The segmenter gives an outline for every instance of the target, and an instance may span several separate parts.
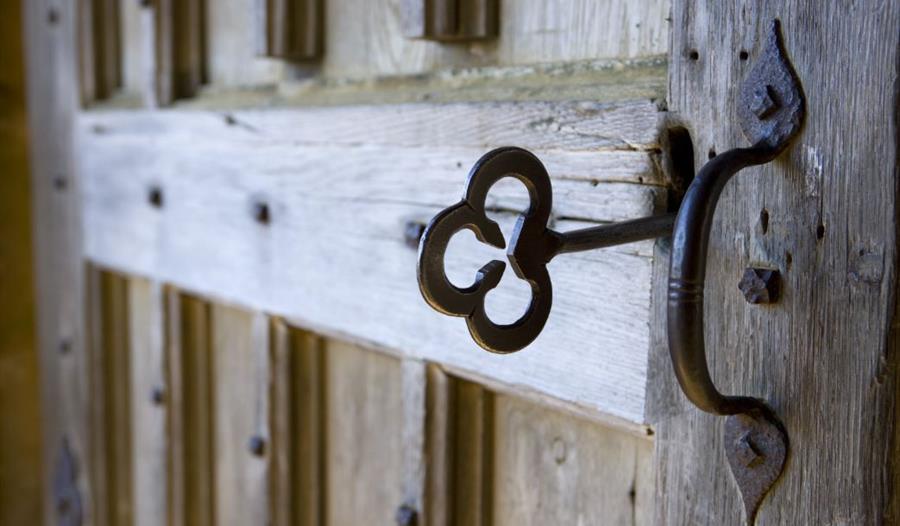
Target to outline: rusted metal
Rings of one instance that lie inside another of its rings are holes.
[[[735,480],[741,491],[748,523],[753,523],[761,502],[772,485],[779,477],[787,460],[788,446],[787,434],[777,418],[768,410],[754,410],[747,413],[729,416],[725,424],[725,452]]]
[[[711,378],[705,351],[703,319],[703,295],[708,245],[714,215],[719,196],[732,176],[744,168],[769,162],[785,149],[800,130],[805,113],[803,96],[799,82],[783,52],[778,22],[774,21],[759,59],[742,86],[738,116],[743,132],[753,145],[749,148],[737,148],[716,156],[703,167],[687,191],[676,219],[670,269],[667,325],[670,353],[677,378],[687,398],[702,410],[718,415],[733,415],[726,440],[726,452],[747,510],[747,521],[752,524],[762,499],[780,475],[788,448],[787,435],[775,414],[764,401],[746,396],[726,396],[719,392]],[[763,282],[762,290],[768,295],[769,290]],[[763,457],[757,466],[756,456]]]
[[[77,483],[78,477],[78,466],[69,445],[68,440],[64,438],[59,451],[54,468],[53,489],[53,495],[56,512],[56,523],[61,526],[78,526],[82,525],[83,512],[81,498]]]
[[[747,268],[738,286],[748,303],[755,304],[769,304],[777,302],[780,290],[780,274],[778,270],[759,268]]]
[[[619,224],[598,226],[566,233],[555,232],[547,227],[552,204],[552,188],[548,173],[537,157],[522,148],[506,147],[489,152],[478,161],[470,173],[464,199],[435,216],[424,232],[420,245],[418,277],[421,292],[428,303],[438,311],[448,315],[465,317],[470,333],[475,341],[486,350],[497,353],[515,352],[530,344],[540,333],[548,318],[552,302],[552,287],[546,264],[557,254],[588,250],[663,236],[671,233],[674,215],[644,218]],[[453,235],[465,228],[472,230],[480,241],[498,248],[505,248],[506,244],[498,225],[486,216],[485,202],[488,191],[497,181],[507,177],[516,178],[524,184],[530,195],[530,208],[519,218],[506,255],[516,275],[530,284],[532,293],[531,303],[525,314],[511,325],[494,324],[485,314],[484,299],[487,293],[498,285],[506,266],[504,262],[496,260],[489,262],[480,269],[472,286],[465,288],[456,287],[447,279],[444,268],[444,257],[447,246]]]

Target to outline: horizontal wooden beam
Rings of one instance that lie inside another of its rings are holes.
[[[652,243],[646,242],[560,258],[551,265],[556,305],[543,334],[531,348],[511,356],[496,356],[476,348],[462,321],[436,314],[423,301],[417,287],[415,239],[407,239],[408,224],[425,223],[442,208],[460,199],[469,167],[489,148],[514,143],[535,150],[555,177],[554,227],[563,230],[657,213],[665,202],[664,180],[656,164],[659,112],[650,101],[615,105],[584,103],[477,103],[241,112],[227,115],[207,112],[102,112],[83,114],[78,127],[79,168],[85,179],[85,250],[96,263],[179,286],[193,292],[283,316],[300,326],[369,343],[409,357],[438,362],[485,379],[590,408],[620,422],[643,423],[649,329]],[[447,264],[449,277],[461,284],[469,283],[480,266],[503,255],[465,235],[451,243]],[[488,297],[488,311],[499,323],[515,320],[528,303],[529,288],[508,271],[500,287]],[[528,194],[513,180],[497,184],[487,201],[508,236]]]

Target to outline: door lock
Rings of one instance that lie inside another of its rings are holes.
[[[669,347],[676,377],[687,398],[702,411],[728,416],[725,427],[726,455],[742,495],[749,523],[754,522],[760,502],[783,471],[789,446],[786,430],[766,401],[751,397],[722,395],[712,381],[706,357],[703,326],[704,288],[708,244],[717,202],[728,181],[742,169],[774,160],[800,131],[806,110],[801,84],[785,56],[777,19],[772,25],[757,62],[741,86],[738,113],[739,125],[752,146],[729,150],[707,161],[690,185],[677,213],[648,217],[626,222],[560,233],[547,228],[552,206],[552,189],[549,175],[536,155],[517,147],[498,148],[482,157],[471,170],[463,200],[437,214],[427,226],[419,244],[418,282],[426,302],[441,313],[465,318],[472,338],[484,349],[498,353],[516,352],[533,342],[543,328],[551,311],[552,287],[546,264],[557,255],[672,235],[672,251],[668,284],[667,326]],[[488,192],[495,183],[507,177],[516,178],[526,186],[531,204],[517,223],[506,255],[517,276],[531,284],[532,300],[525,314],[512,324],[498,325],[486,316],[484,304],[486,294],[498,285],[506,264],[492,260],[478,271],[474,285],[466,288],[455,287],[446,277],[443,257],[452,235],[465,228],[472,230],[480,241],[502,249],[505,243],[498,225],[487,217],[484,204]]]

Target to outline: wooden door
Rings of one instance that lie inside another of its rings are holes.
[[[671,239],[645,241],[553,260],[554,309],[536,343],[515,355],[492,355],[477,348],[461,322],[430,310],[416,283],[416,243],[430,217],[459,198],[469,168],[486,151],[505,144],[528,148],[544,161],[554,185],[553,229],[567,230],[675,211],[695,169],[718,152],[746,145],[734,118],[737,87],[760,54],[771,21],[780,19],[786,48],[807,96],[807,123],[788,152],[726,188],[711,241],[706,323],[713,373],[723,390],[765,398],[783,418],[791,440],[790,462],[759,514],[759,524],[864,524],[890,522],[895,515],[894,419],[896,395],[895,312],[897,39],[900,7],[893,2],[751,2],[519,0],[158,0],[146,2],[33,0],[26,7],[45,461],[44,522],[51,524],[301,524],[305,525],[738,524],[745,516],[723,452],[722,421],[689,405],[676,384],[666,346],[665,301]],[[736,286],[746,266],[777,268],[783,277],[781,301],[767,307],[747,305]],[[448,250],[448,277],[463,286],[496,251],[461,233]],[[529,201],[524,186],[504,180],[492,190],[486,206],[507,237]],[[515,321],[528,304],[529,288],[508,273],[486,304],[497,322]]]

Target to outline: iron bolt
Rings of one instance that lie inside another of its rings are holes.
[[[764,119],[773,113],[779,106],[772,96],[772,87],[768,85],[758,87],[754,90],[751,102],[751,110],[759,119]]]
[[[752,304],[768,304],[777,302],[780,286],[780,274],[778,270],[759,268],[747,268],[738,286],[747,301]]]
[[[416,526],[418,514],[417,510],[409,505],[405,504],[398,508],[395,517],[396,526]]]
[[[266,439],[259,435],[255,435],[250,438],[248,446],[249,451],[255,456],[260,457],[265,454]]]
[[[404,240],[407,246],[414,249],[417,249],[420,240],[425,230],[425,224],[418,221],[407,221],[404,230]]]
[[[759,464],[764,460],[764,456],[762,453],[753,442],[748,431],[737,440],[735,450],[738,460],[747,467],[752,468]]]

